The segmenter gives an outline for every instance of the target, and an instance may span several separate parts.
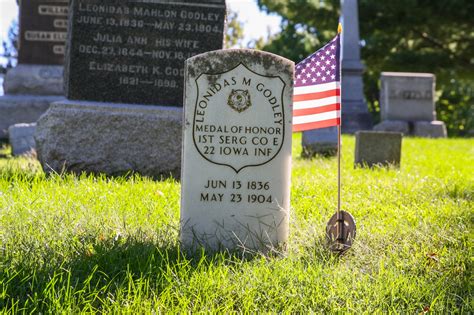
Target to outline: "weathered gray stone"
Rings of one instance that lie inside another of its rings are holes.
[[[375,165],[385,166],[392,165],[399,166],[401,157],[402,134],[394,132],[368,131],[358,131],[356,135],[355,162],[355,166],[367,166],[371,167]]]
[[[428,73],[416,73],[382,72],[381,77],[380,105],[381,111],[381,116],[382,120],[401,120],[413,122],[414,121],[429,121],[436,120],[435,105],[434,99],[435,91],[435,75]]]
[[[37,141],[38,156],[45,171],[61,171],[102,173],[113,175],[133,171],[147,176],[172,175],[180,177],[182,110],[183,90],[184,61],[191,56],[207,51],[221,48],[223,44],[226,9],[225,0],[181,1],[156,0],[150,1],[131,1],[71,0],[65,63],[65,92],[68,100],[54,105],[38,122]],[[85,10],[90,7],[106,8],[108,10]],[[159,13],[160,17],[151,16],[150,12]]]
[[[225,34],[226,0],[198,0],[177,1],[161,0],[145,1],[127,0],[113,1],[93,0],[71,0],[71,9],[66,57],[65,78],[67,99],[104,102],[115,102],[148,105],[182,106],[183,96],[184,61],[190,57],[208,51],[222,49]],[[88,6],[99,6],[105,2],[108,10],[84,10]],[[114,20],[118,23],[84,23],[91,20]],[[135,27],[134,22],[142,25]],[[112,71],[109,69],[122,69]]]
[[[16,124],[8,128],[9,142],[12,148],[12,155],[16,156],[30,153],[35,150],[35,144],[34,135],[36,128],[36,122],[31,124]]]
[[[292,123],[292,110],[294,65],[291,61],[276,55],[260,51],[244,49],[229,49],[202,54],[186,60],[185,101],[185,122],[184,126],[181,207],[181,239],[183,247],[192,251],[201,247],[212,250],[247,250],[267,253],[272,250],[285,248],[288,239],[290,202]]]
[[[33,1],[20,1],[20,29],[18,38],[19,44],[18,60],[19,64],[7,72],[3,81],[3,91],[4,95],[0,97],[0,139],[8,139],[7,130],[9,126],[21,123],[34,123],[49,107],[50,103],[63,99],[63,69],[64,41],[66,36],[68,4],[66,0],[57,1],[51,0],[37,0]]]
[[[410,130],[409,123],[405,121],[397,120],[386,120],[374,126],[374,131],[384,131],[399,132],[405,135],[409,135],[410,134]]]
[[[59,96],[21,95],[5,95],[0,97],[0,139],[8,139],[8,127],[20,123],[32,123],[37,121],[41,115],[46,112],[52,102],[58,101],[65,98]]]
[[[447,136],[447,130],[445,125],[444,122],[440,121],[418,121],[414,123],[414,126],[413,135],[418,137],[439,138],[446,138]]]
[[[29,65],[19,64],[19,65],[9,70],[6,75],[4,81],[4,93],[7,94],[44,95],[63,95],[63,66],[43,65]]]
[[[130,172],[137,172],[143,175],[154,177],[162,175],[173,175],[179,178],[181,157],[182,119],[182,108],[172,107],[149,106],[88,102],[70,100],[54,103],[48,111],[38,122],[36,137],[38,157],[45,172],[60,172],[64,170],[76,173],[103,173],[109,175],[118,175]]]
[[[314,130],[304,131],[302,137],[302,145],[303,149],[302,156],[305,157],[311,157],[317,154],[327,156],[331,156],[337,154],[337,146],[338,136],[337,127],[330,127]]]

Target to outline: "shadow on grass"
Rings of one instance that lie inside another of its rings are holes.
[[[64,164],[61,169],[53,168],[47,165],[43,165],[43,171],[48,176],[60,176],[62,177],[67,176],[82,177],[84,176],[89,177],[93,176],[98,177],[112,179],[127,179],[139,177],[145,178],[156,181],[167,181],[169,180],[180,181],[181,172],[179,168],[174,169],[166,172],[156,172],[156,174],[145,174],[135,169],[124,170],[105,173],[103,169],[94,169],[94,166],[89,165],[86,163],[76,163],[74,164]]]
[[[463,199],[467,201],[473,201],[474,199],[474,187],[462,187],[458,185],[453,185],[442,190],[437,194],[441,197],[447,197],[451,199],[456,200]]]
[[[307,151],[303,150],[296,158],[299,160],[306,160],[310,161],[314,159],[318,159],[327,160],[333,159],[337,157],[337,150],[332,150],[324,152],[318,152],[320,153],[309,151]]]
[[[36,160],[32,161],[28,159],[11,159],[12,162],[0,167],[0,179],[13,183],[17,182],[24,183],[35,183],[40,180],[61,180],[70,181],[85,180],[93,178],[95,180],[109,180],[121,183],[131,180],[149,180],[157,182],[167,182],[171,181],[175,182],[179,182],[179,178],[176,178],[170,175],[166,176],[162,175],[162,176],[151,177],[142,175],[136,172],[130,172],[114,175],[88,173],[84,172],[79,174],[65,171],[60,173],[44,173],[38,165]]]
[[[54,252],[43,258],[43,263],[26,258],[18,263],[6,262],[0,273],[0,309],[11,313],[22,312],[44,312],[53,313],[66,310],[75,312],[85,310],[100,311],[109,308],[115,299],[124,300],[124,295],[132,298],[150,299],[159,295],[167,289],[176,289],[192,277],[196,271],[205,272],[215,266],[241,264],[243,260],[228,252],[208,253],[201,251],[190,254],[180,249],[179,244],[158,245],[152,241],[137,240],[131,237],[123,240],[113,238],[99,241],[92,245],[86,245],[73,257],[61,262],[60,258],[61,254]]]
[[[33,181],[39,178],[46,179],[56,178],[69,179],[80,179],[93,177],[98,178],[102,178],[112,180],[125,181],[131,179],[141,178],[160,182],[171,181],[180,182],[180,170],[176,169],[169,172],[157,174],[153,176],[149,175],[142,175],[139,171],[130,170],[122,171],[111,174],[102,173],[98,171],[82,171],[87,166],[81,165],[69,165],[68,168],[64,167],[60,170],[53,170],[47,166],[43,167],[38,160],[36,156],[36,152],[19,157],[12,157],[10,151],[3,147],[0,147],[0,179],[5,179],[11,181]]]
[[[306,264],[315,264],[315,263],[324,267],[328,267],[333,268],[338,266],[342,262],[354,256],[354,249],[349,249],[344,252],[332,252],[329,248],[330,246],[326,236],[320,236],[315,238],[313,243],[305,245],[300,248],[300,261]]]

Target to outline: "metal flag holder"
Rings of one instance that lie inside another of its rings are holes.
[[[330,219],[327,224],[326,230],[326,234],[330,250],[339,254],[343,254],[351,247],[356,235],[356,224],[352,215],[348,212],[341,210],[341,124],[338,124],[337,128],[338,132],[337,152],[338,168],[338,196],[337,211]],[[339,23],[338,29],[338,33],[342,34],[342,27]],[[342,76],[340,76],[341,80]]]
[[[327,224],[326,230],[326,234],[328,241],[330,250],[337,253],[342,254],[348,250],[351,247],[356,235],[356,224],[352,215],[348,212],[341,210],[341,126],[338,124],[338,148],[337,152],[338,166],[338,198],[337,211],[330,219]]]

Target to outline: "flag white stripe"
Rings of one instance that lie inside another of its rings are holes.
[[[331,97],[330,97],[319,99],[304,101],[293,102],[293,110],[295,110],[313,108],[340,103],[340,97],[338,96],[333,96]]]
[[[332,82],[330,83],[322,84],[307,86],[298,87],[294,87],[294,94],[296,95],[314,93],[318,92],[322,92],[330,90],[334,90],[338,88],[340,88],[340,82]]]
[[[333,111],[325,113],[316,114],[303,116],[297,116],[293,117],[293,123],[294,125],[298,124],[302,124],[315,122],[333,119],[340,118],[340,112],[339,110],[337,111]]]

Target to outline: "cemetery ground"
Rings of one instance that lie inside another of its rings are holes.
[[[353,169],[354,136],[343,136],[343,209],[352,213],[357,221],[357,239],[353,247],[342,257],[331,255],[325,245],[325,225],[336,209],[336,159],[319,157],[309,160],[300,159],[300,134],[294,135],[290,237],[287,253],[267,257],[256,255],[243,259],[237,254],[205,254],[187,255],[180,251],[178,241],[180,185],[176,180],[155,181],[138,176],[108,178],[100,176],[45,175],[34,159],[6,157],[7,149],[0,152],[0,308],[2,313],[28,312],[37,313],[120,312],[127,313],[174,312],[328,312],[374,313],[391,312],[418,314],[430,311],[437,313],[474,313],[472,272],[474,255],[472,246],[474,174],[474,143],[472,139],[403,139],[401,168]]]

